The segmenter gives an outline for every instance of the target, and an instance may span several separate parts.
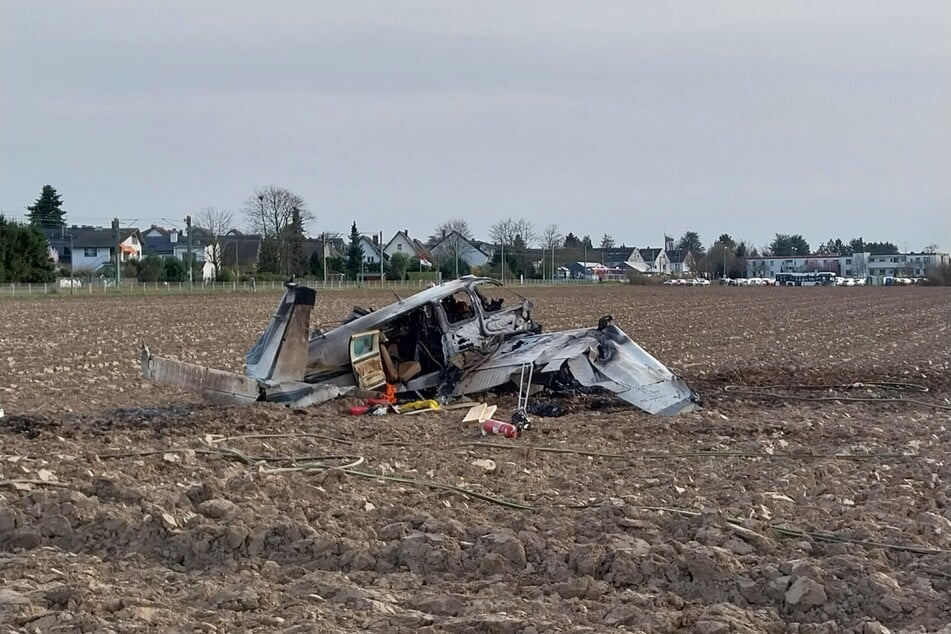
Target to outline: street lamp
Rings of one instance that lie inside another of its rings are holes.
[[[190,290],[193,290],[193,271],[194,267],[192,261],[191,225],[192,219],[190,215],[186,215],[185,221],[187,234],[186,233],[187,243],[187,256],[188,278]]]

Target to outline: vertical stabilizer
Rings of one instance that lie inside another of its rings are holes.
[[[277,382],[302,380],[307,362],[310,313],[315,304],[316,294],[313,289],[289,283],[281,300],[265,331],[249,350],[246,356],[246,375],[252,378]]]

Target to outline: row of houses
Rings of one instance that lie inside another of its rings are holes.
[[[150,255],[185,259],[189,251],[203,265],[203,277],[210,280],[216,277],[215,264],[226,269],[249,272],[256,269],[261,254],[262,236],[233,230],[217,238],[204,229],[192,227],[190,237],[179,229],[153,225],[144,231],[137,228],[75,226],[44,229],[52,259],[61,266],[75,271],[94,272],[115,261],[116,252],[123,263]],[[570,278],[621,277],[634,273],[671,275],[686,277],[696,274],[696,263],[690,251],[675,249],[668,239],[663,248],[563,248],[555,250],[526,248],[508,256],[520,259],[521,268],[543,271],[546,277],[555,276]],[[936,267],[949,264],[948,253],[912,253],[881,255],[855,253],[850,255],[764,256],[746,258],[746,273],[749,278],[772,278],[783,272],[830,271],[842,277],[921,277]],[[469,239],[456,232],[445,233],[432,247],[428,247],[404,229],[397,232],[385,243],[381,234],[360,236],[360,244],[364,258],[366,277],[378,276],[381,267],[397,254],[406,255],[411,270],[429,270],[440,263],[457,258],[471,269],[490,263],[497,247],[490,243]],[[305,262],[317,253],[322,257],[344,257],[347,247],[343,238],[305,238],[302,245]]]
[[[117,250],[122,263],[149,255],[185,259],[190,252],[197,261],[204,263],[203,278],[216,278],[215,263],[224,268],[241,271],[253,271],[258,264],[263,238],[257,234],[245,234],[235,230],[216,237],[204,229],[192,227],[190,236],[175,227],[170,229],[155,225],[143,230],[135,228],[80,226],[75,225],[43,229],[50,246],[50,257],[60,266],[74,271],[95,272],[116,261]],[[548,249],[526,248],[509,255],[520,259],[524,269],[530,266],[550,274],[549,268],[553,260],[564,264],[555,268],[555,274],[565,277],[603,276],[605,270],[626,274],[630,272],[691,275],[694,265],[691,253],[668,248],[623,248],[559,249],[556,256]],[[430,248],[404,230],[397,231],[386,243],[380,235],[361,235],[360,242],[367,278],[379,273],[381,262],[385,265],[396,254],[406,255],[411,270],[428,270],[439,263],[457,258],[471,268],[487,265],[492,259],[496,246],[486,242],[470,239],[456,232],[446,233]],[[304,238],[302,256],[307,260],[315,253],[328,257],[345,257],[346,245],[343,238]]]
[[[804,256],[771,256],[749,257],[746,261],[747,278],[775,278],[777,273],[794,272],[828,271],[842,277],[852,278],[903,277],[922,277],[927,275],[931,270],[948,265],[951,258],[948,253],[928,252],[915,252],[881,255],[864,252],[847,255],[812,254]]]

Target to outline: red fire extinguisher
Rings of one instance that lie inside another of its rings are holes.
[[[518,435],[518,430],[515,425],[505,422],[492,419],[488,419],[481,424],[481,432],[483,436],[491,434],[496,435],[501,435],[507,438],[516,438]]]

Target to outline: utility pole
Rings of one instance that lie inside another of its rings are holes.
[[[192,219],[190,215],[186,215],[185,221],[187,234],[186,233],[187,241],[187,256],[188,278],[190,290],[193,290],[193,271],[194,267],[192,261],[192,244],[191,225]]]
[[[383,260],[384,256],[383,246],[383,231],[379,231],[379,245],[380,267],[380,273],[381,277],[380,280],[382,289],[384,278],[384,264]]]
[[[503,285],[505,281],[505,272],[506,266],[504,254],[504,240],[500,242],[501,255],[500,259],[501,269],[501,281]]]
[[[327,234],[325,232],[322,238],[323,266],[323,282],[325,288],[328,280],[327,264],[328,254]]]
[[[75,263],[74,254],[73,233],[69,233],[70,243],[70,295],[74,294],[74,273]]]
[[[112,227],[114,236],[114,240],[116,247],[115,251],[116,255],[116,286],[118,292],[121,282],[121,270],[120,266],[121,258],[121,247],[119,239],[119,220],[115,216],[112,222]]]

